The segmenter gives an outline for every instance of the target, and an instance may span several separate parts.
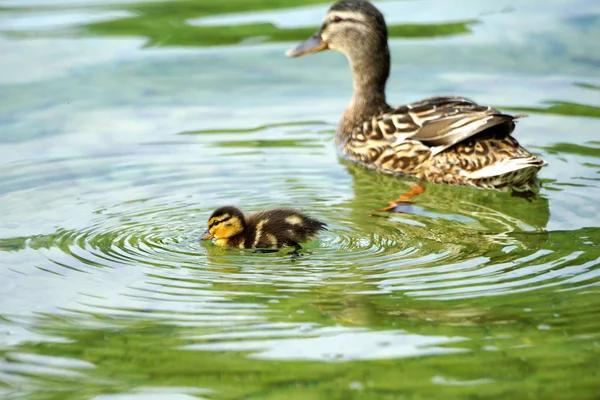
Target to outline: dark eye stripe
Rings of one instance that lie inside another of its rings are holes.
[[[229,220],[231,217],[227,218],[226,218],[222,220],[216,221],[213,222],[209,227],[209,229],[215,226],[219,225],[219,224]]]

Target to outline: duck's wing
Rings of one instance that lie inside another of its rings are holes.
[[[513,120],[519,117],[503,114],[491,107],[479,105],[468,98],[449,96],[427,98],[421,101],[396,108],[371,121],[373,135],[386,140],[394,144],[399,144],[408,140],[420,142],[430,148],[431,154],[435,155],[456,144],[494,126],[503,126],[502,132],[508,135],[514,128]]]

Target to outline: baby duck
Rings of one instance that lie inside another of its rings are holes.
[[[260,249],[270,249],[288,246],[294,247],[297,252],[301,247],[299,243],[314,238],[320,230],[326,230],[326,224],[294,210],[281,208],[262,211],[251,215],[246,218],[240,209],[232,206],[223,206],[213,212],[208,221],[208,228],[200,238],[202,240],[210,240],[215,238],[215,245],[222,247],[235,247],[245,249],[255,248]]]

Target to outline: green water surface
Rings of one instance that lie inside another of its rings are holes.
[[[592,0],[413,0],[376,2],[388,19],[393,66],[387,92],[392,105],[436,95],[463,95],[508,111],[530,114],[519,122],[514,136],[550,164],[539,173],[543,185],[539,197],[531,201],[498,192],[432,185],[400,214],[373,213],[410,188],[411,180],[378,174],[338,159],[332,140],[335,127],[351,95],[351,76],[345,57],[332,51],[292,60],[284,57],[284,51],[316,30],[329,4],[316,0],[157,0],[0,0],[0,399],[78,399],[109,400],[174,399],[600,399],[600,51],[600,3]],[[329,224],[329,230],[305,247],[304,257],[293,263],[284,255],[220,249],[198,240],[213,209],[231,203],[249,212],[276,206],[297,207]]]

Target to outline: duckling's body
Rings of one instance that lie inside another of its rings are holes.
[[[233,247],[245,249],[263,249],[278,248],[290,246],[299,249],[300,243],[314,238],[320,230],[326,229],[326,224],[305,215],[295,210],[279,208],[258,212],[246,217],[237,207],[225,206],[214,211],[208,221],[208,228],[202,237],[203,240],[215,239],[215,245],[222,247]]]
[[[380,11],[366,0],[342,0],[331,7],[319,31],[309,39],[286,53],[292,58],[328,49],[340,51],[348,58],[353,74],[354,94],[338,126],[335,137],[336,144],[344,156],[352,161],[386,173],[409,175],[432,182],[498,189],[528,190],[537,186],[536,174],[546,163],[522,147],[511,135],[515,125],[514,121],[522,116],[509,115],[487,106],[480,105],[467,98],[454,96],[431,97],[418,102],[395,108],[387,104],[385,89],[390,70],[390,56],[386,23]]]

